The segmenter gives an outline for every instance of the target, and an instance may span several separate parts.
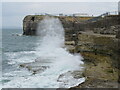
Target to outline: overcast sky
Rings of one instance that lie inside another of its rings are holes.
[[[118,3],[116,2],[73,2],[75,3],[71,2],[55,2],[57,3],[53,2],[30,2],[32,3],[28,2],[2,2],[2,24],[3,28],[22,28],[22,22],[23,18],[27,15],[34,15],[36,13],[42,13],[57,14],[62,13],[66,14],[81,13],[88,13],[90,15],[99,15],[103,13],[108,12],[117,11],[118,9]]]

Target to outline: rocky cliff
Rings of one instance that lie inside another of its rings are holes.
[[[29,15],[25,17],[23,21],[23,34],[26,35],[35,35],[36,33],[35,32],[37,29],[38,23],[47,15]],[[75,31],[80,29],[79,24],[80,23],[86,20],[91,19],[93,18],[91,17],[79,17],[65,16],[48,16],[51,17],[59,18],[62,23],[65,30],[74,30]]]
[[[119,67],[120,61],[120,21],[120,15],[110,15],[112,16],[98,17],[85,17],[87,18],[81,17],[68,17],[70,16],[62,17],[64,16],[58,17],[61,21],[65,30],[65,35],[66,43],[65,41],[66,46],[71,53],[79,53],[83,56],[85,64],[86,69],[83,75],[84,76],[86,77],[86,82],[78,86],[79,87],[86,87],[84,88],[91,87],[102,87],[106,88],[112,87],[116,88],[117,87],[117,83],[120,82],[120,65]],[[36,35],[37,26],[40,21],[44,18],[44,16],[36,15],[29,15],[25,17],[23,21],[23,35]]]
[[[107,22],[102,22],[103,21],[105,20],[103,19],[99,20],[94,22],[93,21],[85,23],[83,24],[86,25],[86,28],[84,28],[83,32],[79,31],[79,33],[77,35],[77,43],[74,50],[75,50],[74,52],[80,53],[84,58],[85,65],[86,69],[85,70],[84,75],[86,78],[86,82],[76,87],[78,88],[82,87],[87,88],[89,87],[94,88],[92,87],[97,88],[118,88],[119,83],[117,82],[120,82],[120,65],[119,67],[120,61],[120,40],[120,24],[119,19],[120,21],[120,15],[119,17],[115,17],[111,18],[110,16],[109,21],[109,23],[112,23],[107,25]],[[98,22],[100,22],[104,23],[102,24],[101,24]],[[93,26],[89,26],[90,24],[92,25],[93,23]]]
[[[120,76],[120,65],[119,67],[120,61],[119,57],[120,53],[119,42],[120,41],[117,37],[116,39],[116,35],[108,35],[96,34],[92,32],[88,32],[88,31],[86,32],[80,32],[77,37],[78,37],[78,42],[76,46],[75,47],[74,52],[80,53],[84,58],[85,66],[85,70],[83,74],[86,78],[86,82],[85,82],[81,84],[74,88],[76,88],[109,88],[118,88],[118,84]]]
[[[80,25],[79,24],[87,20],[93,18],[91,17],[79,17],[65,16],[54,16],[56,18],[59,18],[62,23],[65,30],[65,34],[66,38],[65,37],[66,41],[68,41],[74,39],[74,35],[80,30]],[[44,15],[29,15],[25,17],[23,21],[23,35],[38,35],[36,33],[38,25],[38,23],[46,16]],[[53,17],[53,16],[49,16],[49,17]]]
[[[62,23],[65,30],[66,40],[67,41],[74,39],[72,40],[76,39],[74,38],[75,34],[76,34],[80,31],[94,31],[94,33],[105,34],[117,35],[118,38],[119,36],[120,21],[119,23],[120,19],[120,15],[109,15],[111,16],[107,16],[101,17],[103,16],[95,17],[80,17],[64,16],[55,16],[53,17],[59,18]],[[23,21],[23,35],[36,35],[36,30],[37,32],[38,23],[46,16],[44,15],[29,15],[25,17]]]

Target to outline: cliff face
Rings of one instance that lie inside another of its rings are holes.
[[[84,59],[86,69],[85,70],[84,75],[87,79],[86,82],[81,85],[77,86],[87,88],[88,86],[97,88],[98,87],[103,87],[107,88],[112,87],[116,87],[114,83],[120,82],[120,65],[119,67],[120,61],[120,21],[120,15],[114,15],[116,16],[97,17],[93,18],[87,17],[88,18],[80,17],[58,17],[61,21],[65,30],[65,37],[66,41],[65,43],[68,50],[72,53],[81,53]],[[23,21],[23,35],[36,35],[37,26],[40,21],[44,18],[44,16],[30,15],[28,16],[26,16]],[[93,83],[94,81],[98,81],[98,85],[97,83]]]
[[[119,49],[120,41],[120,15],[110,15],[112,16],[98,17],[80,17],[62,16],[54,16],[55,18],[59,18],[62,23],[65,30],[65,37],[66,41],[72,41],[73,43],[74,41],[74,45],[70,43],[69,44],[68,46],[72,48],[71,52],[91,52],[106,55],[108,55],[116,61],[119,59],[120,47]],[[45,16],[39,15],[29,15],[25,17],[23,21],[23,35],[36,35],[36,32],[38,24]],[[81,33],[81,31],[88,32],[94,32],[92,33],[86,33],[88,34]],[[66,42],[66,46],[68,43]],[[117,64],[116,65],[118,68]],[[75,48],[76,46],[76,50]]]
[[[82,55],[85,55],[85,53],[89,53],[89,54],[91,53],[97,56],[97,55],[101,55],[105,56],[110,57],[113,63],[114,63],[113,66],[118,68],[118,59],[120,58],[118,58],[120,47],[118,45],[119,39],[117,39],[115,35],[106,35],[96,34],[89,32],[84,32],[78,35],[78,42],[76,46],[75,52],[79,52],[84,54]],[[90,58],[89,56],[89,60],[93,60],[95,59],[92,59],[93,57],[90,59]],[[87,57],[84,58],[88,59]]]
[[[29,15],[25,17],[23,21],[23,35],[36,35],[36,32],[37,26],[39,22],[39,21],[43,19],[43,16],[37,17],[39,16],[33,16]]]
[[[98,17],[80,17],[64,16],[55,16],[53,17],[59,18],[62,23],[65,30],[66,39],[67,41],[70,40],[75,39],[72,37],[80,31],[93,31],[95,33],[102,34],[106,34],[117,35],[118,38],[120,35],[119,36],[120,21],[119,23],[120,19],[120,15],[110,15],[112,16]],[[36,30],[37,32],[38,23],[46,16],[44,15],[29,15],[25,17],[23,21],[23,35],[36,35]]]
[[[118,82],[120,82],[120,65],[119,67],[120,61],[120,40],[120,16],[113,16],[109,17],[105,17],[107,18],[106,20],[103,18],[100,19],[95,21],[89,21],[83,24],[83,28],[82,28],[84,32],[79,32],[77,35],[77,43],[75,47],[75,52],[79,53],[83,56],[85,64],[86,70],[85,68],[84,76],[86,76],[87,77],[86,82],[78,86],[77,88],[80,87],[86,88],[89,87],[93,88],[93,87],[97,88],[102,87],[107,88],[111,87],[112,88],[118,88]],[[96,82],[94,84],[94,81],[98,81]],[[86,27],[84,27],[85,24]]]
[[[79,24],[86,20],[93,18],[91,17],[78,17],[64,16],[54,16],[55,18],[59,18],[62,23],[63,26],[65,30],[66,39],[67,41],[73,39],[74,39],[73,36],[75,34],[80,30],[80,25]],[[36,35],[36,30],[37,32],[38,23],[46,16],[44,15],[45,16],[39,15],[29,15],[25,17],[23,21],[23,35]]]
[[[86,78],[86,82],[83,83],[77,86],[77,88],[110,88],[118,88],[118,82],[120,82],[120,77],[119,79],[120,73],[120,65],[119,67],[120,61],[120,49],[119,45],[120,39],[116,38],[116,35],[108,35],[96,34],[92,32],[80,32],[77,37],[78,37],[78,42],[76,46],[75,47],[74,52],[80,53],[83,56],[85,64],[85,70],[83,74]]]

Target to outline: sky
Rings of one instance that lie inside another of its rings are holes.
[[[116,2],[7,2],[7,0],[4,0],[2,3],[2,27],[5,28],[22,28],[23,20],[26,15],[34,15],[36,13],[42,13],[57,14],[62,13],[66,14],[81,13],[88,13],[90,15],[98,15],[102,14],[106,12],[110,12],[117,11],[118,9],[118,3]],[[1,7],[1,3],[0,5]]]

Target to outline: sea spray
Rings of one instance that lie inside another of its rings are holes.
[[[64,45],[64,30],[62,25],[59,19],[58,18],[48,17],[47,16],[39,23],[37,31],[37,35],[41,36],[40,37],[41,43],[40,42],[41,46],[40,48],[48,47],[49,48],[53,48],[51,47],[55,48],[58,47],[56,48],[61,47]]]
[[[85,78],[83,77],[75,78],[73,74],[75,70],[76,71],[82,71],[83,69],[82,64],[85,64],[80,60],[84,59],[79,55],[77,54],[73,54],[69,53],[65,47],[64,42],[65,42],[64,35],[64,30],[62,25],[59,19],[57,18],[49,17],[45,17],[39,24],[37,31],[37,33],[39,40],[37,41],[37,45],[34,53],[37,57],[34,62],[36,62],[42,66],[45,66],[49,68],[47,68],[42,72],[34,75],[22,77],[12,77],[11,81],[7,83],[5,83],[3,87],[10,88],[48,88],[67,88],[75,86],[85,81]],[[32,66],[32,63],[31,64]]]
[[[40,37],[40,44],[38,45],[41,45],[37,47],[36,50],[37,51],[39,52],[38,55],[40,58],[40,60],[43,59],[49,59],[52,63],[50,64],[50,68],[46,70],[46,71],[41,74],[43,75],[54,76],[55,79],[56,77],[58,81],[58,77],[60,77],[60,75],[70,72],[78,70],[81,71],[83,70],[83,67],[81,65],[84,63],[80,60],[84,59],[79,55],[75,54],[75,55],[69,53],[66,49],[67,48],[62,48],[66,45],[64,45],[65,40],[64,35],[65,37],[64,32],[64,30],[62,25],[59,19],[57,18],[49,17],[45,17],[39,24],[38,30],[37,31],[37,35],[41,36]],[[83,77],[82,79],[81,77],[81,82],[80,79],[78,80],[75,79],[68,74],[69,76],[66,77],[66,79],[60,81],[63,81],[61,82],[57,82],[59,83],[59,87],[69,87],[74,86],[77,84],[75,83],[80,83],[84,81]],[[39,59],[37,59],[38,60],[39,62]],[[70,82],[75,82],[73,83]],[[62,76],[61,78],[62,79]]]

